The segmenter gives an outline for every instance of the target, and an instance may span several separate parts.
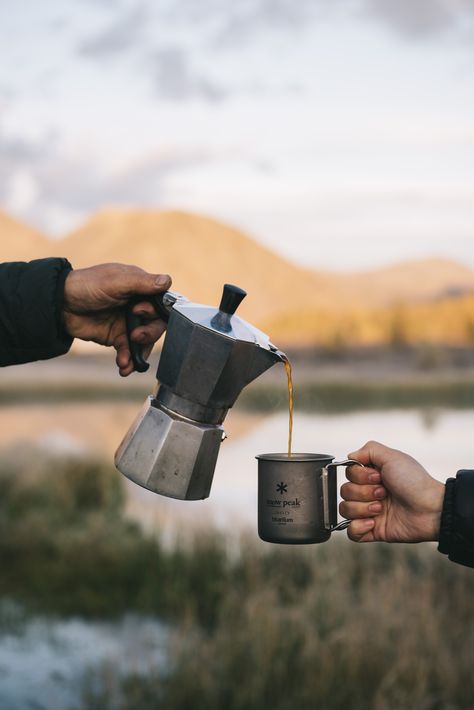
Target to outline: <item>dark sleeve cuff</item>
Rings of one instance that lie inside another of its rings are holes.
[[[440,528],[440,536],[438,550],[442,553],[447,555],[451,561],[474,568],[474,470],[459,470],[455,479],[451,478],[446,482],[446,486]]]
[[[71,265],[67,259],[60,259],[63,262],[62,267],[57,276],[57,280],[54,299],[55,315],[57,334],[60,341],[67,345],[67,349],[68,351],[72,343],[73,339],[67,332],[64,325],[63,313],[64,307],[64,299],[65,281],[72,269]]]
[[[455,478],[450,478],[446,480],[445,491],[440,526],[440,530],[438,550],[444,554],[449,554],[454,512]]]
[[[55,357],[66,353],[74,341],[64,329],[62,318],[65,281],[72,268],[67,259],[61,258],[48,258],[25,262],[13,262],[0,265],[0,366],[23,363]]]

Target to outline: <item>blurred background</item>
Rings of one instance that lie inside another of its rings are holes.
[[[473,463],[474,371],[474,5],[471,0],[243,0],[233,4],[219,0],[50,0],[46,3],[21,0],[13,5],[0,4],[0,260],[6,261],[65,255],[76,268],[106,261],[122,261],[173,275],[173,288],[194,300],[218,305],[223,283],[235,282],[249,292],[240,312],[291,356],[295,381],[294,449],[330,452],[340,459],[372,437],[413,454],[440,481]],[[113,466],[113,454],[153,385],[159,347],[148,374],[119,379],[112,352],[76,341],[67,357],[5,369],[0,374],[0,707],[5,708],[194,708],[242,710],[299,707],[452,710],[473,707],[474,687],[469,662],[474,644],[469,571],[448,562],[432,546],[356,546],[337,534],[327,544],[298,550],[259,542],[256,531],[256,453],[285,449],[288,428],[286,380],[283,368],[273,368],[246,390],[229,416],[210,500],[194,503],[166,500],[125,482]]]

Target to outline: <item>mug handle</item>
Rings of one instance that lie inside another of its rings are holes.
[[[343,530],[347,528],[351,521],[344,519],[338,523],[337,498],[337,468],[340,466],[358,465],[363,467],[363,464],[355,460],[347,459],[341,461],[333,462],[324,467],[322,473],[323,511],[325,530],[332,531]]]

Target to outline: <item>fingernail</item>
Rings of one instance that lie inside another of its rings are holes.
[[[368,507],[369,510],[373,512],[380,512],[382,509],[382,504],[379,502],[373,502],[375,503],[371,503]]]
[[[375,525],[375,520],[371,519],[366,519],[363,521],[363,525],[367,530]]]
[[[377,498],[381,498],[385,496],[385,489],[382,487],[378,487],[380,488],[376,488],[374,492],[374,497]]]
[[[155,282],[158,287],[165,287],[168,285],[170,278],[168,275],[161,274],[156,278]]]
[[[380,482],[381,478],[380,474],[375,472],[369,475],[369,481],[373,483],[377,483]]]

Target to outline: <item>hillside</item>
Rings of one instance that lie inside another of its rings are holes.
[[[4,212],[0,210],[0,261],[27,261],[47,255],[50,245],[50,241],[44,236],[32,228],[12,218]]]
[[[317,344],[332,348],[349,348],[353,346],[369,346],[386,345],[398,347],[403,345],[430,344],[434,345],[471,346],[474,342],[474,293],[456,297],[449,297],[417,302],[377,306],[363,306],[355,304],[336,314],[323,308],[309,307],[296,313],[290,311],[277,313],[260,324],[262,329],[272,334],[275,341],[282,345],[301,346],[305,347]]]
[[[63,241],[63,252],[76,267],[113,260],[136,264],[151,271],[170,273],[173,277],[173,288],[196,301],[218,304],[223,284],[227,282],[235,283],[246,289],[249,295],[239,310],[244,316],[257,321],[281,310],[287,310],[290,303],[295,306],[310,298],[315,298],[317,302],[329,306],[334,295],[334,288],[329,275],[307,271],[292,264],[259,244],[241,232],[211,219],[187,213],[174,211],[162,212],[138,210],[105,210],[95,215],[83,226]]]
[[[268,332],[278,344],[349,343],[360,344],[428,341],[472,342],[474,330],[474,271],[463,265],[446,259],[422,259],[364,272],[334,273],[304,269],[267,249],[241,231],[209,218],[179,211],[159,211],[136,209],[106,209],[95,214],[77,230],[62,240],[53,242],[0,212],[0,260],[29,259],[52,254],[67,256],[76,268],[111,261],[137,264],[150,271],[170,273],[173,277],[173,288],[196,301],[218,305],[223,283],[232,282],[244,287],[249,294],[238,311],[241,315]]]
[[[346,284],[353,292],[355,298],[360,304],[375,305],[387,305],[396,303],[428,301],[465,292],[474,291],[474,270],[459,263],[448,259],[434,258],[427,258],[393,265],[375,270],[350,274],[345,275]]]

